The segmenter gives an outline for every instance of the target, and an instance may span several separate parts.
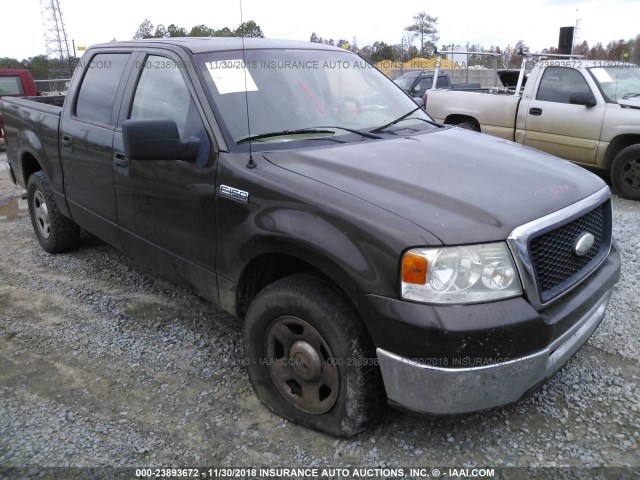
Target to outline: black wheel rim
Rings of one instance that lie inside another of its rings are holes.
[[[640,190],[640,159],[636,158],[630,160],[623,165],[622,172],[622,182],[629,188],[636,190]]]
[[[269,327],[266,334],[266,360],[271,377],[277,388],[290,404],[304,412],[312,414],[322,414],[327,412],[335,405],[339,392],[339,372],[331,350],[321,334],[307,322],[297,317],[287,316],[276,319]]]

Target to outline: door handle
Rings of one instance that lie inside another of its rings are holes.
[[[542,114],[542,110],[543,109],[534,107],[529,109],[529,114],[537,116],[539,116]]]
[[[62,146],[67,148],[72,146],[72,138],[70,135],[66,135],[66,134],[62,136]]]
[[[117,167],[124,168],[128,168],[129,164],[129,161],[123,153],[117,152],[115,152],[113,157],[115,166]]]

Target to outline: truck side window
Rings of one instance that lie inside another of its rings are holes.
[[[570,103],[569,99],[572,93],[583,92],[592,93],[586,81],[579,71],[571,68],[557,67],[547,67],[544,71],[536,98],[537,100],[561,103]]]
[[[433,79],[433,77],[425,77],[420,80],[418,84],[413,90],[417,92],[422,92],[432,87]],[[438,84],[440,83],[439,81]]]
[[[117,91],[130,55],[131,54],[96,54],[85,68],[87,69],[78,95],[75,111],[77,119],[108,125],[112,125],[111,118]]]
[[[207,164],[209,153],[209,140],[203,123],[195,103],[183,78],[177,63],[168,58],[152,55],[147,58],[137,86],[129,117],[131,119],[154,118],[167,118],[175,121],[181,138],[186,139],[192,136],[200,138],[201,146],[197,164],[202,165]]]

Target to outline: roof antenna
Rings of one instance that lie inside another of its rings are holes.
[[[256,168],[257,165],[253,158],[252,153],[252,145],[250,127],[249,111],[248,98],[247,77],[247,73],[245,51],[245,45],[244,38],[245,34],[244,30],[245,28],[243,20],[242,4],[242,0],[239,0],[240,7],[241,27],[240,25],[241,32],[242,48],[242,52],[245,89],[245,99],[247,118],[248,137],[249,139],[248,143],[249,145],[249,159],[246,167],[250,169]]]

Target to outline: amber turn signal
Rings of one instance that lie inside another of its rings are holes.
[[[405,283],[420,285],[426,284],[427,278],[428,262],[426,258],[411,252],[407,252],[403,257],[402,262],[402,281]]]

